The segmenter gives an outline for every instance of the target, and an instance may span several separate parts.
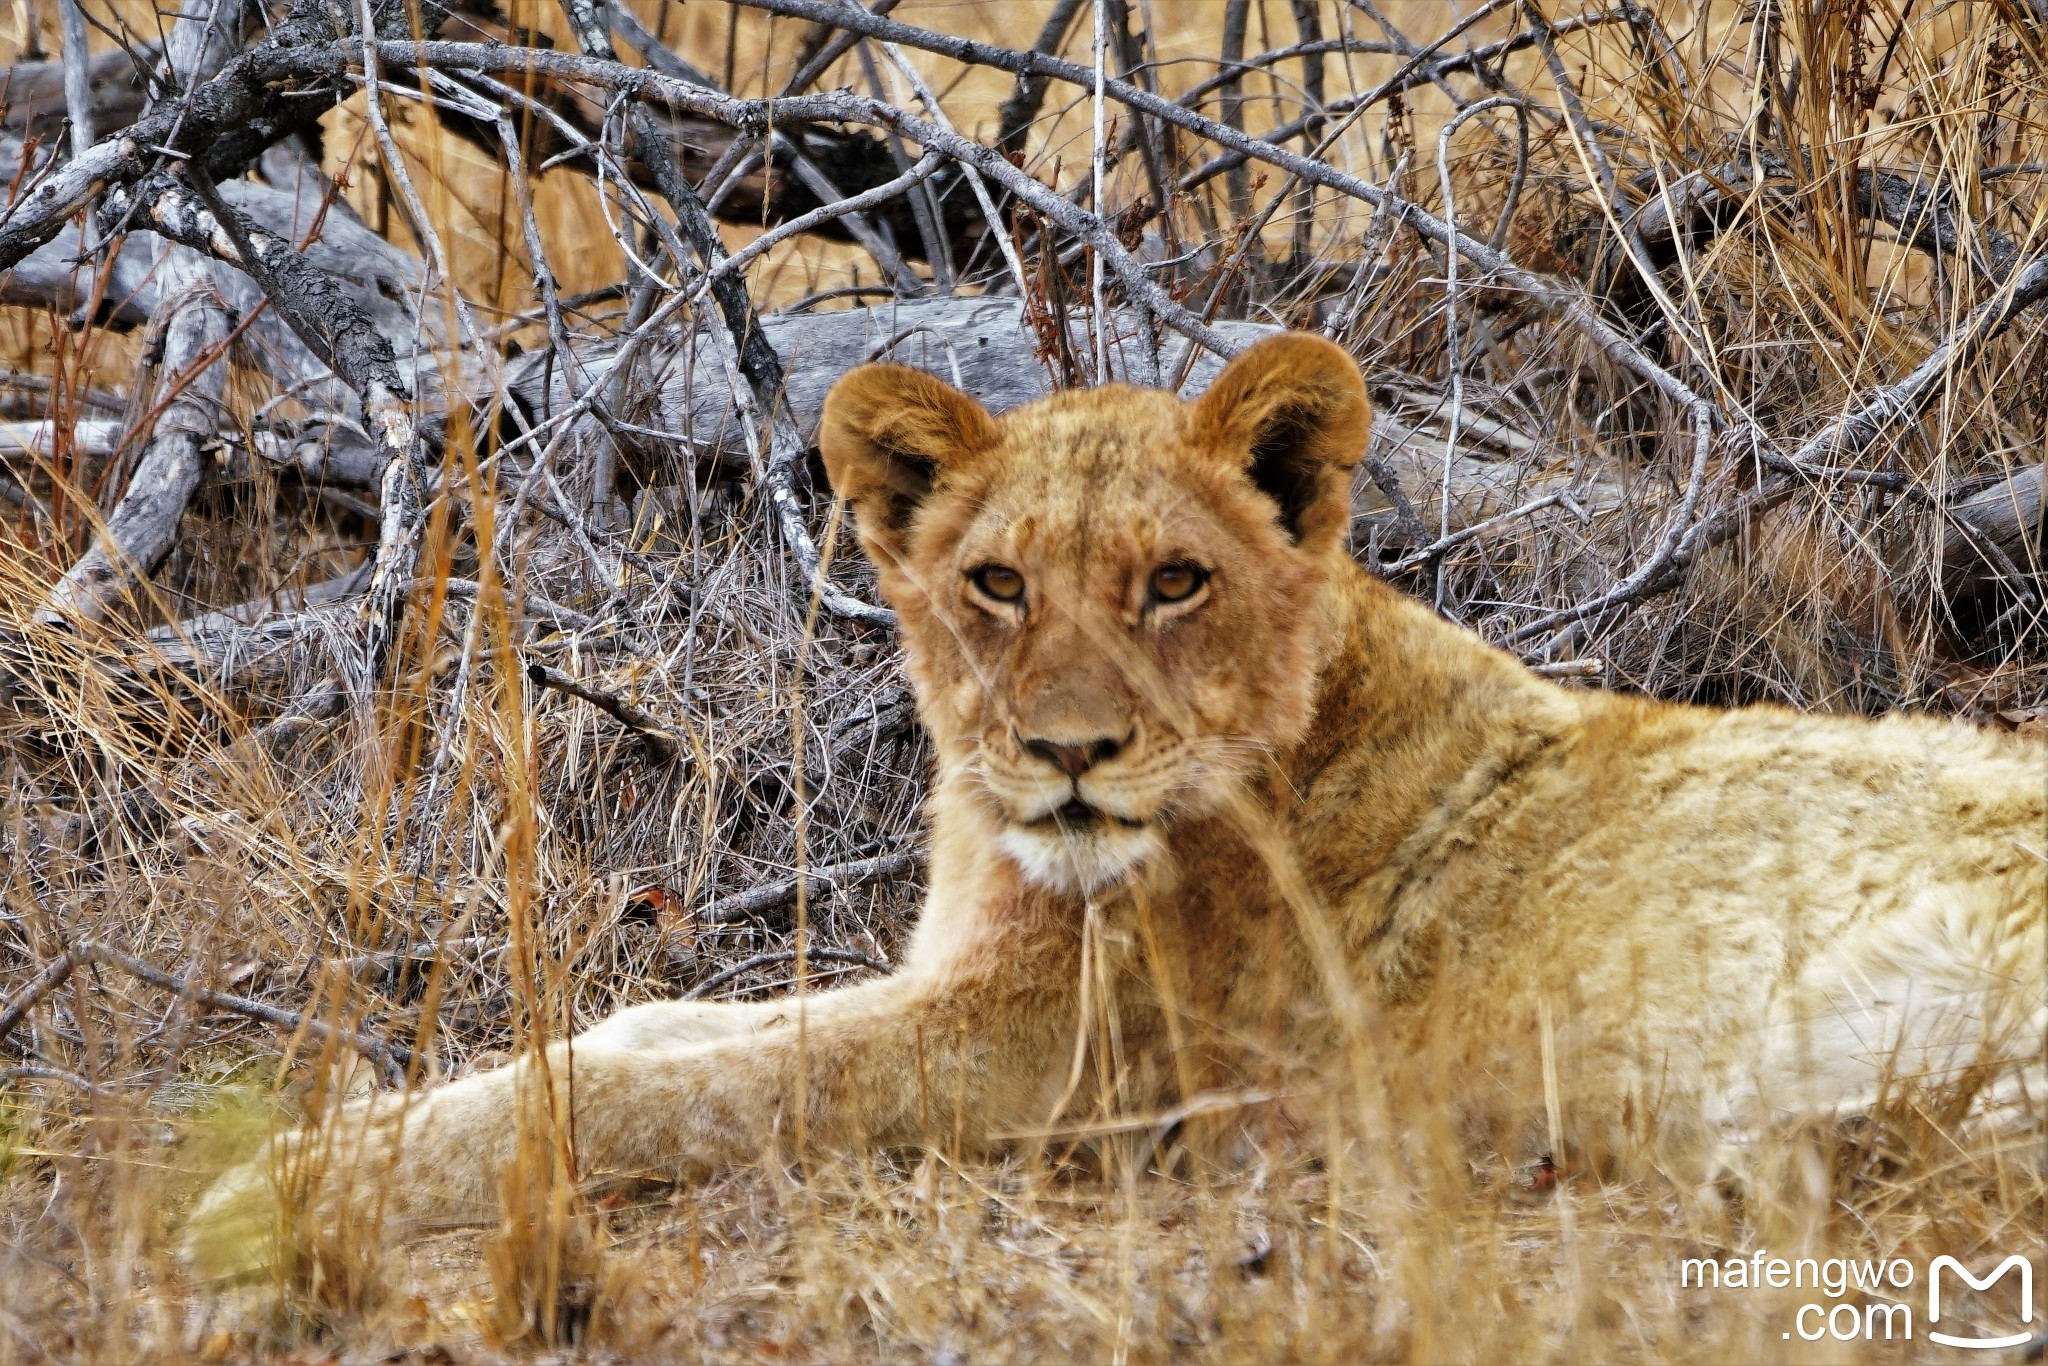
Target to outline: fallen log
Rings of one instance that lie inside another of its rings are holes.
[[[2048,461],[2018,471],[1955,502],[1950,509],[1953,518],[1965,526],[1949,525],[1944,534],[1942,558],[1943,588],[1954,599],[1981,581],[2006,577],[2006,567],[1995,562],[2000,554],[2022,573],[2039,578],[2044,564],[2044,534],[2048,534],[2048,521],[2044,521],[2044,482],[2048,482]],[[1995,547],[1995,554],[1986,554],[1987,547]]]
[[[1055,366],[1042,359],[1041,339],[1015,298],[953,296],[838,312],[767,315],[760,320],[763,335],[783,361],[788,409],[806,438],[815,430],[825,395],[840,376],[861,363],[884,360],[930,370],[997,412],[1040,398],[1054,389]],[[693,450],[699,458],[747,468],[747,435],[719,354],[678,327],[643,352],[636,366],[638,409],[625,415],[650,442],[666,442]],[[566,381],[541,352],[515,364],[507,384],[535,422],[544,422],[573,402]],[[1110,326],[1110,353],[1118,373],[1145,374],[1149,368],[1138,350],[1141,333],[1135,312],[1117,309]],[[584,386],[602,388],[611,371],[611,344],[600,342],[578,356],[586,368]],[[1204,353],[1192,365],[1182,393],[1200,393],[1220,369],[1223,358]],[[1226,337],[1243,344],[1277,330],[1268,324],[1227,322],[1214,325]],[[1076,315],[1069,324],[1070,343],[1082,352],[1088,348],[1086,315]]]
[[[62,60],[19,63],[0,72],[0,132],[52,145],[59,140],[68,121]],[[156,43],[137,47],[135,58],[117,48],[90,57],[86,72],[95,128],[102,133],[121,129],[135,122],[144,112],[148,93],[142,63],[154,63],[159,51]]]

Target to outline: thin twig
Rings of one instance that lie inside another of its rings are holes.
[[[795,961],[799,954],[793,950],[783,950],[756,955],[722,970],[682,994],[681,1000],[698,1000],[747,972],[768,966]],[[807,947],[803,955],[808,960],[844,963],[886,973],[889,966],[857,951],[838,949]]]
[[[908,850],[809,869],[802,884],[807,898],[817,898],[834,888],[849,888],[911,875],[924,865],[924,853]],[[729,924],[753,922],[768,912],[796,903],[800,882],[792,877],[734,894],[707,904],[693,917],[700,924]]]
[[[1406,572],[1438,560],[1452,550],[1483,537],[1505,525],[1562,503],[1565,495],[1553,493],[1448,534],[1380,569],[1381,574],[1391,576]]]

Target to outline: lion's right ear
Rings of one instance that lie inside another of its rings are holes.
[[[862,536],[895,552],[919,505],[930,492],[941,470],[995,445],[998,433],[993,418],[972,398],[923,371],[890,364],[868,364],[849,372],[832,387],[823,407],[818,443],[835,493],[853,503]]]

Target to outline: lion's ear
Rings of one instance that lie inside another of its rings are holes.
[[[896,552],[918,506],[929,493],[941,469],[991,447],[998,437],[994,420],[974,399],[923,371],[890,364],[869,364],[850,371],[832,387],[823,407],[818,441],[834,492],[853,503],[861,532],[870,541]]]
[[[1365,454],[1372,414],[1364,383],[1354,360],[1336,344],[1307,333],[1287,333],[1258,342],[1229,363],[1194,406],[1191,436],[1200,447],[1241,462],[1248,478],[1279,505],[1279,520],[1297,544],[1321,549],[1349,523],[1349,474]]]

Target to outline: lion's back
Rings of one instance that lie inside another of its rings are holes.
[[[1628,921],[1641,919],[1629,906],[1644,899],[1671,908],[1674,929],[1717,905],[1752,906],[1760,916],[1814,933],[1827,933],[1910,901],[1930,886],[2003,885],[2041,905],[2048,874],[2042,839],[2048,828],[2048,746],[1928,718],[1896,716],[1876,720],[1805,715],[1770,707],[1721,712],[1630,703],[1637,716],[1593,717],[1582,740],[1558,755],[1550,791],[1533,797],[1564,802],[1574,787],[1587,810],[1574,839],[1558,845],[1545,860],[1553,894],[1588,898]]]
[[[1553,1010],[1589,1081],[1696,1077],[1728,1115],[1762,1104],[1800,1107],[1864,1096],[1886,1064],[1931,1074],[1960,1065],[1995,1033],[1998,1052],[2039,1053],[2048,983],[2048,746],[1925,718],[1837,719],[1766,708],[1721,712],[1590,696],[1584,729],[1519,778],[1519,797],[1432,889],[1441,923],[1458,928],[1435,985],[1438,1021],[1460,1020],[1468,1049],[1524,1051],[1540,1010]]]

